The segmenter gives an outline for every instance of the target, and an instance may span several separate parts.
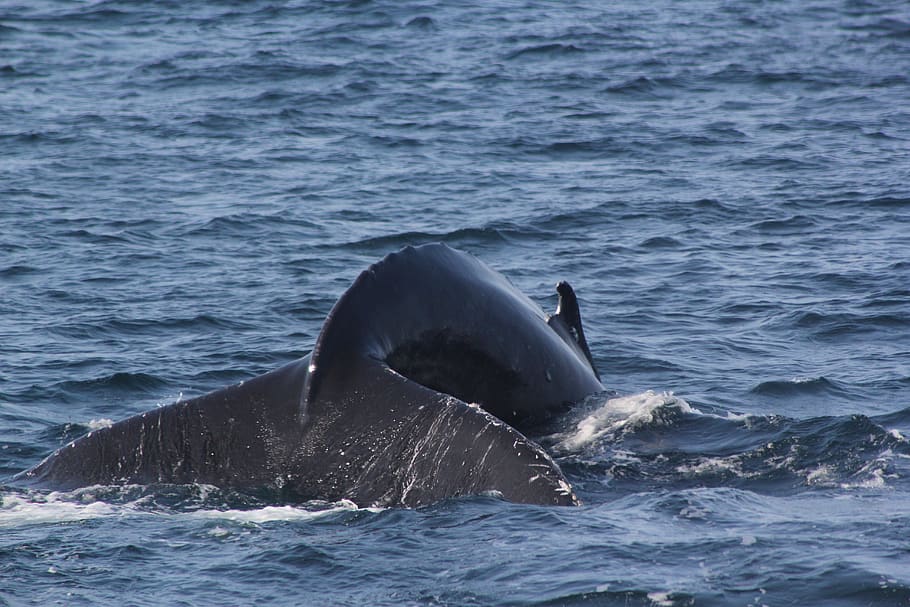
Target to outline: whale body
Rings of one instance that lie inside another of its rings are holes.
[[[361,506],[419,506],[452,497],[491,493],[513,502],[572,506],[580,502],[552,457],[520,431],[547,421],[587,395],[603,390],[584,337],[575,294],[567,283],[560,283],[558,311],[550,317],[505,278],[474,257],[439,243],[394,252],[361,273],[330,311],[311,354],[271,372],[203,396],[145,412],[90,433],[57,450],[37,466],[18,475],[17,480],[41,487],[65,490],[91,485],[203,483],[241,491],[274,490],[286,501],[348,499]]]

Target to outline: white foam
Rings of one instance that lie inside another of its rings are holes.
[[[736,413],[728,411],[723,418],[734,422],[742,422],[747,423],[756,418],[756,416],[752,414],[742,413]]]
[[[228,537],[232,535],[232,531],[219,525],[209,530],[208,535],[212,537],[220,539]]]
[[[228,521],[236,523],[246,523],[259,524],[277,521],[306,521],[318,519],[339,512],[360,510],[356,504],[347,500],[341,500],[324,509],[314,510],[292,505],[276,506],[267,506],[262,508],[249,510],[200,510],[187,515],[197,518]],[[380,512],[382,508],[367,508],[366,510],[372,512]]]
[[[852,475],[852,480],[846,481],[838,481],[838,471],[830,465],[822,464],[806,473],[806,484],[827,487],[838,487],[845,490],[860,489],[887,489],[888,481],[898,478],[897,473],[888,473],[888,467],[896,456],[891,449],[887,449],[874,459],[870,460]]]
[[[672,599],[669,593],[663,592],[652,592],[647,594],[647,598],[655,605],[662,607],[671,607],[675,603]]]
[[[683,464],[676,467],[676,472],[689,476],[696,476],[717,474],[727,472],[731,472],[738,476],[742,476],[741,466],[738,458],[704,457],[691,464]]]
[[[807,485],[819,485],[826,486],[832,484],[832,480],[835,476],[832,467],[826,464],[821,464],[816,468],[808,472],[806,476]]]
[[[116,516],[124,512],[124,506],[111,504],[89,499],[75,501],[72,494],[54,493],[42,496],[25,496],[11,493],[0,495],[0,528],[15,527],[38,524],[79,521],[108,516]]]
[[[667,406],[677,407],[685,413],[700,413],[683,400],[668,392],[656,393],[650,390],[643,393],[610,399],[600,407],[576,424],[575,430],[565,434],[560,442],[559,447],[566,450],[574,450],[591,443],[605,435],[617,432],[625,427],[653,422],[656,411]]]
[[[113,420],[106,418],[100,419],[92,419],[88,424],[89,429],[93,431],[111,427],[113,424]]]
[[[844,489],[881,489],[887,487],[887,480],[899,478],[897,474],[887,472],[888,467],[895,455],[891,449],[888,449],[883,452],[875,459],[869,462],[858,471],[854,476],[859,478],[856,482],[850,483],[841,483],[840,487]]]
[[[97,499],[94,492],[101,487],[81,489],[70,493],[54,492],[48,494],[32,493],[0,493],[0,529],[36,525],[79,521],[107,517],[140,516],[160,516],[164,513],[148,508],[148,497],[121,504],[103,502]],[[287,505],[281,506],[269,506],[247,510],[229,510],[207,509],[177,513],[167,513],[167,516],[184,517],[222,521],[245,524],[260,524],[275,521],[304,521],[313,520],[335,513],[360,509],[352,502],[344,500],[339,502],[320,504],[314,509],[311,503],[308,507]],[[382,508],[366,508],[371,512],[380,512]],[[224,529],[219,526],[213,533],[218,536],[218,529]]]

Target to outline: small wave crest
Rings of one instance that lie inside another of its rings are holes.
[[[788,380],[773,380],[760,383],[752,389],[752,393],[759,395],[781,397],[816,395],[837,395],[845,391],[836,383],[824,377],[795,377]]]

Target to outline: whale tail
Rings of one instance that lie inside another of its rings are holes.
[[[382,362],[362,357],[349,362],[325,379],[320,398],[309,405],[308,415],[315,421],[301,439],[300,459],[286,467],[299,471],[300,492],[332,493],[326,479],[344,486],[344,497],[360,504],[418,507],[447,498],[492,493],[512,502],[548,505],[576,505],[580,503],[557,465],[541,447],[479,406],[423,386],[397,373]],[[358,412],[354,415],[338,415],[339,410]]]
[[[298,403],[308,372],[308,356],[264,376],[197,398],[137,415],[81,437],[17,477],[17,481],[68,491],[86,485],[161,484],[208,484],[245,491],[273,493],[289,501],[348,499],[362,506],[423,506],[446,498],[491,493],[513,502],[548,505],[576,505],[580,503],[554,461],[535,443],[485,410],[411,381],[380,362],[367,358],[352,359],[327,377],[320,399],[308,404],[302,416]]]
[[[438,244],[404,248],[365,270],[331,310],[310,356],[240,384],[129,418],[74,441],[16,479],[66,489],[95,484],[178,484],[201,483],[242,490],[273,489],[289,500],[350,499],[361,505],[418,506],[446,498],[492,492],[514,502],[555,505],[580,503],[556,463],[538,445],[520,433],[587,395],[602,390],[583,334],[576,296],[566,282],[559,285],[560,303],[556,314],[549,318],[511,283],[473,257]]]

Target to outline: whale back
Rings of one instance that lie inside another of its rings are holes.
[[[366,269],[333,307],[314,348],[309,380],[304,397],[304,408],[316,404],[327,374],[344,374],[357,355],[383,362],[400,374],[421,385],[469,403],[478,403],[487,411],[519,429],[541,422],[587,395],[604,390],[586,356],[560,322],[551,327],[544,312],[500,274],[472,256],[440,244],[404,248]]]

